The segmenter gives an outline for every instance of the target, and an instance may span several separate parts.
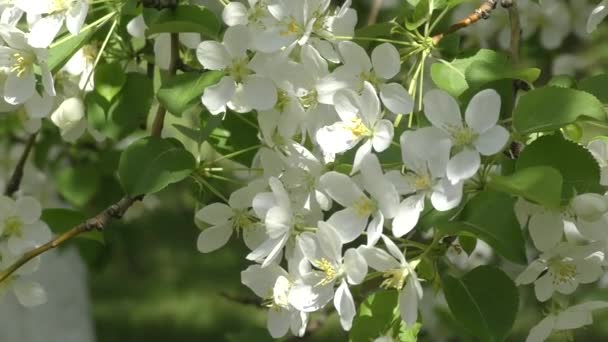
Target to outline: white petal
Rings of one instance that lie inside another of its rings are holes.
[[[86,1],[77,1],[72,3],[72,7],[68,11],[66,14],[66,27],[71,34],[75,35],[79,34],[88,13],[89,5]]]
[[[462,127],[462,120],[459,106],[455,99],[445,92],[440,90],[431,90],[425,94],[423,101],[424,103],[424,111],[427,118],[434,126],[444,130],[451,127]]]
[[[359,106],[361,110],[360,114],[364,124],[368,127],[373,127],[378,120],[380,116],[381,107],[377,92],[372,84],[366,81],[363,86],[363,89],[361,93],[360,102]]]
[[[251,38],[249,30],[245,26],[239,25],[237,26],[230,27],[225,31],[223,39],[223,43],[228,53],[232,57],[242,57],[246,55],[246,51],[250,46],[251,42]]]
[[[414,196],[411,196],[405,199],[399,206],[397,214],[394,219],[392,225],[392,232],[395,237],[399,238],[409,233],[415,227],[418,222],[420,214],[424,208],[424,195],[418,195]]]
[[[215,226],[208,228],[201,232],[198,238],[197,242],[197,246],[198,250],[202,253],[208,253],[216,250],[222,247],[227,243],[231,236],[233,231],[231,223],[227,223],[219,226]]]
[[[289,293],[289,303],[292,305],[298,310],[305,312],[314,312],[319,310],[329,303],[334,295],[333,284],[331,284],[324,286],[317,286],[322,277],[312,274],[306,275],[310,278],[304,279],[304,283],[297,283],[294,285]]]
[[[6,80],[4,87],[4,99],[7,103],[15,105],[23,104],[32,96],[35,91],[35,86],[36,80],[34,74],[30,73],[24,73],[19,77],[13,73],[9,73]]]
[[[608,1],[605,0],[596,7],[594,9],[591,13],[588,19],[586,27],[588,34],[596,30],[598,25],[608,16]]]
[[[487,89],[476,94],[470,101],[465,113],[465,120],[468,126],[478,133],[483,133],[495,126],[499,118],[501,105],[501,99],[498,93],[492,89]]]
[[[333,102],[336,111],[340,117],[343,122],[349,122],[357,119],[360,109],[360,101],[358,95],[353,91],[349,89],[341,89],[336,92],[333,98]]]
[[[538,213],[531,216],[528,226],[529,232],[533,242],[537,249],[541,251],[547,251],[557,245],[559,241],[561,241],[563,235],[564,223],[560,214],[558,213],[547,212],[543,213]]]
[[[36,92],[34,92],[29,100],[25,102],[25,107],[29,118],[36,119],[41,119],[47,117],[50,113],[55,103],[55,98],[49,95],[45,92],[41,96]]]
[[[334,305],[340,317],[340,320],[342,327],[345,331],[349,331],[352,326],[352,322],[356,314],[356,310],[353,298],[347,285],[344,279],[341,284],[338,288],[335,293],[334,301]]]
[[[402,320],[406,323],[408,327],[412,326],[416,323],[418,314],[418,296],[416,286],[414,281],[409,277],[407,282],[403,289],[399,294],[399,308]]]
[[[471,150],[466,148],[464,150],[452,157],[448,163],[446,175],[450,181],[454,184],[470,178],[476,174],[480,167],[481,162],[479,153],[475,150]]]
[[[134,18],[128,22],[127,27],[127,32],[131,35],[136,38],[145,38],[145,32],[147,28],[147,24],[146,26],[143,16],[144,15],[139,15]]]
[[[268,235],[272,238],[278,238],[284,235],[290,231],[292,224],[292,217],[291,213],[283,208],[285,207],[277,206],[270,209],[267,213],[264,222],[266,226]]]
[[[360,236],[365,229],[368,218],[367,216],[364,217],[359,215],[353,208],[347,208],[334,213],[327,222],[335,228],[340,237],[342,242],[345,243],[351,242]]]
[[[355,43],[348,41],[342,41],[338,46],[339,51],[342,57],[343,63],[354,70],[360,73],[365,72],[371,70],[372,66],[370,59],[364,49],[359,45]]]
[[[407,92],[403,86],[397,83],[391,83],[387,84],[382,84],[379,86],[380,92],[380,97],[384,106],[392,112],[396,114],[407,114],[412,112],[414,107],[414,100],[411,95]]]
[[[204,68],[211,70],[223,70],[230,64],[231,58],[228,52],[224,46],[218,42],[214,41],[204,41],[199,44],[196,51],[196,55],[198,60]]]
[[[45,48],[49,46],[53,41],[57,35],[63,24],[64,16],[60,14],[53,14],[45,17],[37,21],[31,28],[31,30],[28,36],[28,44],[36,48]]]
[[[319,246],[326,257],[331,261],[337,261],[341,259],[342,255],[342,242],[340,236],[334,227],[325,222],[320,221],[318,224],[318,229],[317,234]]]
[[[373,144],[371,140],[368,140],[358,148],[355,154],[355,156],[353,160],[353,166],[351,171],[351,175],[355,174],[356,173],[360,170],[362,163],[366,156],[370,155],[372,150]]]
[[[549,316],[545,318],[530,330],[529,334],[526,339],[526,342],[543,342],[549,338],[554,328],[555,320],[555,316]]]
[[[22,219],[24,223],[28,224],[33,223],[39,219],[43,210],[39,201],[32,197],[23,197],[16,200],[16,205],[17,215]]]
[[[485,156],[488,156],[496,154],[502,150],[508,142],[509,138],[509,133],[504,127],[500,126],[494,126],[480,135],[475,142],[475,146],[477,150],[480,153]]]
[[[391,44],[387,43],[383,43],[375,48],[372,52],[371,59],[374,71],[376,75],[382,78],[387,80],[392,78],[398,74],[400,70],[400,55],[396,48]]]
[[[228,76],[222,78],[218,84],[211,86],[206,88],[203,94],[201,99],[204,106],[208,109],[211,114],[215,115],[226,111],[226,105],[231,99],[234,95],[236,90],[236,86],[235,82],[233,78]]]
[[[367,198],[358,186],[354,182],[351,178],[346,175],[333,171],[324,174],[320,179],[321,188],[326,191],[330,197],[344,207],[350,207],[356,201],[362,198]]]
[[[263,268],[259,265],[251,265],[246,270],[241,272],[241,282],[252,290],[258,297],[267,298],[272,290],[276,280],[280,276],[287,276],[287,273],[279,265],[271,265],[267,268]]]
[[[524,284],[522,285],[530,284],[536,281],[542,272],[546,270],[547,266],[545,263],[539,260],[535,260],[516,278],[515,282],[518,286]]]
[[[246,7],[242,3],[236,2],[230,2],[224,8],[222,14],[222,18],[224,22],[228,26],[247,25],[248,21],[248,11]]]
[[[243,101],[245,105],[256,110],[268,110],[274,107],[277,101],[277,97],[278,97],[276,88],[274,84],[270,79],[260,76],[255,75],[247,78],[243,84]]]
[[[391,145],[394,134],[394,128],[393,124],[389,121],[385,119],[378,121],[374,128],[372,143],[375,151],[382,152],[386,150]]]
[[[554,291],[553,280],[549,273],[546,273],[537,280],[534,284],[534,288],[536,296],[539,301],[543,302],[547,300],[552,296]]]
[[[13,286],[15,294],[18,300],[23,306],[28,307],[32,307],[37,306],[43,304],[47,302],[47,297],[46,293],[44,289],[39,283],[26,280],[22,279],[18,279],[13,281]]]
[[[463,182],[459,182],[453,185],[449,180],[445,179],[441,179],[438,184],[436,184],[431,195],[431,202],[434,208],[439,211],[445,211],[450,210],[456,207],[461,203],[463,192]]]
[[[362,283],[366,277],[368,268],[367,263],[364,257],[356,249],[352,248],[345,252],[343,261],[344,263],[344,269],[346,273],[348,282],[355,285]]]
[[[374,247],[360,246],[359,251],[365,259],[370,267],[378,271],[382,272],[386,271],[390,269],[395,269],[401,267],[401,264],[392,256],[385,251],[381,249]]]
[[[400,199],[397,191],[393,185],[384,177],[379,160],[374,154],[370,154],[364,158],[361,164],[361,172],[363,180],[363,184],[365,188],[377,202],[380,210],[387,219],[393,218],[397,211]]]
[[[195,215],[195,219],[212,225],[221,225],[225,223],[232,218],[234,214],[232,208],[222,203],[213,203],[206,206],[199,210]]]
[[[267,328],[271,335],[274,339],[280,338],[286,335],[290,327],[290,312],[284,309],[278,308],[270,308],[268,311]]]
[[[374,214],[372,219],[369,223],[367,229],[367,246],[374,246],[378,242],[382,235],[384,226],[384,216],[380,211]]]

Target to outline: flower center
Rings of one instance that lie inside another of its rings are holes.
[[[245,57],[241,58],[235,58],[232,63],[229,67],[227,71],[230,76],[234,78],[237,83],[242,83],[243,79],[247,77],[248,75],[252,73],[248,66],[249,59]]]
[[[297,35],[303,32],[299,25],[293,17],[290,17],[289,21],[285,25],[285,30],[280,32],[280,35],[283,36]]]
[[[316,90],[314,90],[310,92],[300,98],[300,101],[302,105],[305,109],[309,109],[315,107],[318,103],[318,94]]]
[[[360,77],[362,81],[366,81],[370,83],[375,86],[377,86],[380,82],[380,81],[375,73],[370,71],[371,72],[363,72],[360,76]]]
[[[352,125],[351,123],[350,129],[353,135],[358,138],[358,137],[370,135],[370,130],[365,126],[360,118],[353,118],[352,121]]]
[[[36,59],[34,55],[30,53],[24,52],[15,52],[12,56],[12,65],[10,69],[11,72],[17,74],[18,77],[20,77],[24,74],[33,72],[33,67]]]
[[[54,0],[53,3],[53,8],[52,13],[62,12],[68,10],[71,5],[72,1],[73,0]]]
[[[330,261],[325,258],[321,258],[320,260],[315,261],[315,267],[324,273],[325,277],[316,285],[318,286],[323,286],[329,284],[336,279],[340,272]]]
[[[22,235],[22,231],[23,223],[21,219],[19,217],[15,216],[9,216],[9,217],[5,219],[4,226],[5,224],[5,229],[4,234],[7,236],[14,236],[21,237]]]
[[[353,207],[358,215],[361,217],[365,217],[369,216],[377,210],[377,207],[374,201],[371,200],[364,196],[362,196],[354,202]]]
[[[275,108],[278,112],[283,113],[289,104],[291,100],[287,93],[283,91],[279,91],[278,94],[277,102],[275,106]]]
[[[549,271],[552,275],[553,280],[553,284],[556,285],[566,283],[572,281],[576,277],[577,271],[576,265],[568,261],[559,260],[550,263],[549,267]]]
[[[393,288],[399,290],[403,288],[408,271],[404,268],[398,268],[396,269],[392,269],[388,270],[383,273],[383,277],[385,279],[380,286],[386,289]]]
[[[478,137],[478,135],[475,131],[468,127],[460,127],[458,128],[454,128],[449,130],[453,142],[455,147],[463,147],[472,145]]]
[[[84,45],[83,48],[83,55],[86,61],[91,64],[94,63],[98,53],[98,50],[96,46],[92,45]]]
[[[427,190],[432,187],[432,182],[431,177],[427,174],[419,175],[417,174],[413,179],[413,184],[414,188],[418,191],[423,190]]]

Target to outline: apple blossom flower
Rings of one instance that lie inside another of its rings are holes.
[[[597,281],[603,273],[602,265],[605,259],[605,255],[602,243],[592,243],[588,245],[579,246],[564,242],[547,251],[540,255],[538,259],[532,262],[516,279],[516,285],[523,285],[534,283],[534,287],[536,298],[540,301],[546,301],[556,292],[568,295],[573,293],[577,288],[579,284],[588,284]]]
[[[340,317],[341,324],[344,330],[348,331],[352,326],[352,322],[356,313],[356,307],[351,293],[347,284],[356,285],[362,283],[367,273],[367,263],[355,248],[351,248],[342,253],[343,243],[339,235],[331,225],[321,221],[318,225],[316,234],[307,233],[301,234],[298,238],[298,242],[302,251],[307,259],[317,271],[313,271],[317,275],[319,280],[316,286],[296,285],[290,297],[291,304],[298,309],[304,311],[316,311],[320,309],[333,298],[335,307]],[[334,291],[335,284],[339,284],[338,288]],[[312,302],[308,298],[315,298]]]
[[[35,66],[39,66],[41,71],[42,82],[45,92],[50,96],[55,96],[55,92],[53,78],[49,69],[46,63],[48,53],[46,49],[34,48],[27,43],[25,33],[15,28],[4,24],[0,24],[0,36],[7,46],[0,46],[0,68],[5,69],[8,75],[4,83],[4,100],[8,103],[14,105],[25,104],[36,92],[36,78],[34,70]]]
[[[433,128],[423,128],[416,131],[407,131],[403,133],[400,139],[402,159],[407,172],[402,175],[398,170],[387,174],[401,195],[410,195],[401,202],[392,224],[392,229],[394,237],[401,237],[411,231],[416,225],[420,215],[424,208],[425,200],[429,197],[434,208],[440,211],[444,211],[452,209],[459,205],[462,198],[463,182],[452,184],[446,177],[446,173],[449,156],[449,141],[441,139],[441,133]],[[434,145],[444,145],[433,150],[422,147]]]
[[[526,342],[542,342],[549,338],[553,331],[573,330],[593,323],[592,311],[608,308],[608,302],[598,301],[589,301],[569,307],[556,313],[552,313],[546,317],[530,330],[529,334],[526,339]]]
[[[389,120],[381,119],[380,102],[373,86],[366,81],[361,95],[351,90],[344,89],[337,92],[334,97],[334,104],[341,121],[317,130],[316,139],[324,153],[333,155],[347,151],[355,147],[359,142],[365,141],[357,150],[353,164],[352,174],[357,172],[361,166],[363,158],[374,150],[381,153],[390,146],[394,133],[394,126]]]
[[[389,253],[376,247],[362,246],[358,248],[370,267],[378,271],[383,272],[384,281],[382,286],[386,288],[393,288],[399,290],[399,296],[398,301],[400,314],[403,321],[409,326],[413,325],[417,322],[418,308],[418,302],[422,299],[423,293],[422,287],[415,270],[420,261],[418,260],[408,262],[405,257],[405,253],[400,251],[398,247],[387,237],[383,235],[382,239]]]
[[[0,237],[7,239],[7,248],[13,254],[18,255],[49,241],[51,238],[51,232],[48,226],[40,220],[42,212],[40,203],[34,197],[23,197],[16,200],[4,196],[0,196]]]
[[[443,91],[439,90],[431,90],[423,98],[425,115],[432,124],[443,131],[446,138],[450,140],[451,151],[455,153],[448,162],[446,173],[448,179],[455,184],[470,178],[476,174],[481,164],[480,154],[486,156],[494,155],[501,151],[507,143],[509,138],[509,132],[503,127],[497,124],[500,115],[501,99],[497,92],[491,89],[487,89],[480,92],[472,98],[465,112],[465,119],[463,124],[459,106],[455,99]]]
[[[361,180],[366,191],[370,194],[371,198],[367,196],[355,182],[348,176],[334,171],[328,172],[321,177],[321,183],[328,195],[345,208],[336,212],[329,218],[328,223],[336,229],[343,243],[348,243],[359,237],[367,226],[367,246],[374,246],[382,234],[385,219],[393,218],[397,212],[399,204],[399,196],[395,188],[383,173],[378,158],[374,154],[370,154],[363,159],[361,166]],[[373,219],[368,223],[370,215]]]
[[[202,96],[202,102],[212,114],[218,114],[225,111],[227,106],[238,112],[248,112],[252,109],[259,110],[268,110],[274,107],[277,101],[277,90],[271,79],[252,73],[249,64],[250,60],[246,53],[250,45],[250,35],[246,27],[240,25],[227,28],[225,33],[223,43],[212,41],[204,41],[197,47],[197,58],[204,67],[211,70],[223,70],[227,73],[217,84],[206,88]]]
[[[37,48],[46,48],[51,44],[64,24],[69,32],[74,35],[78,34],[84,23],[89,9],[89,2],[85,0],[40,0],[36,1],[24,0],[15,0],[16,6],[20,8],[30,16],[43,16],[32,24],[31,30],[28,36],[28,44]]]

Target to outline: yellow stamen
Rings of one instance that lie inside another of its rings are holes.
[[[358,199],[353,203],[353,207],[358,215],[361,217],[366,217],[374,213],[377,209],[376,203],[369,199],[364,196],[362,196],[362,197]]]

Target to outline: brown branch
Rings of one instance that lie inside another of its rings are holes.
[[[373,0],[372,7],[371,7],[367,22],[367,26],[372,25],[376,23],[377,21],[378,15],[382,6],[383,2],[383,0]]]
[[[38,133],[36,132],[31,135],[27,141],[25,148],[5,188],[4,195],[9,197],[19,190],[20,185],[23,177],[25,165],[35,143]]]
[[[491,13],[496,7],[498,0],[486,0],[483,4],[467,17],[449,27],[445,32],[436,35],[432,37],[433,42],[435,45],[445,36],[472,25],[482,19],[488,19]]]
[[[137,197],[135,198],[125,197],[123,199],[107,208],[94,217],[74,227],[68,231],[62,234],[50,241],[26,253],[14,263],[6,269],[0,273],[0,283],[7,279],[16,271],[21,267],[36,257],[46,252],[59,246],[65,242],[83,233],[88,232],[94,229],[99,230],[104,230],[112,219],[120,219],[131,206],[141,198]]]
[[[95,216],[76,226],[48,242],[26,253],[10,266],[4,270],[0,272],[0,284],[11,276],[17,270],[31,260],[40,255],[59,246],[64,243],[81,234],[95,229],[100,231],[105,229],[112,219],[121,219],[128,209],[136,202],[142,199],[143,195],[132,198],[128,196],[124,197],[116,203],[110,206]],[[171,59],[169,71],[169,75],[175,75],[178,58],[179,48],[178,34],[171,34]],[[152,136],[160,136],[163,126],[166,109],[159,105],[159,110],[155,119],[154,126],[152,130]]]
[[[501,5],[507,9],[509,14],[510,24],[510,52],[512,60],[514,64],[518,64],[520,57],[521,33],[522,33],[521,26],[520,17],[518,7],[516,2],[512,0],[503,0]]]
[[[170,39],[171,51],[170,62],[169,66],[168,73],[170,77],[175,75],[177,70],[179,58],[179,37],[177,33],[171,33]],[[159,104],[154,121],[152,128],[152,136],[160,137],[163,129],[165,118],[167,110],[162,104]]]

